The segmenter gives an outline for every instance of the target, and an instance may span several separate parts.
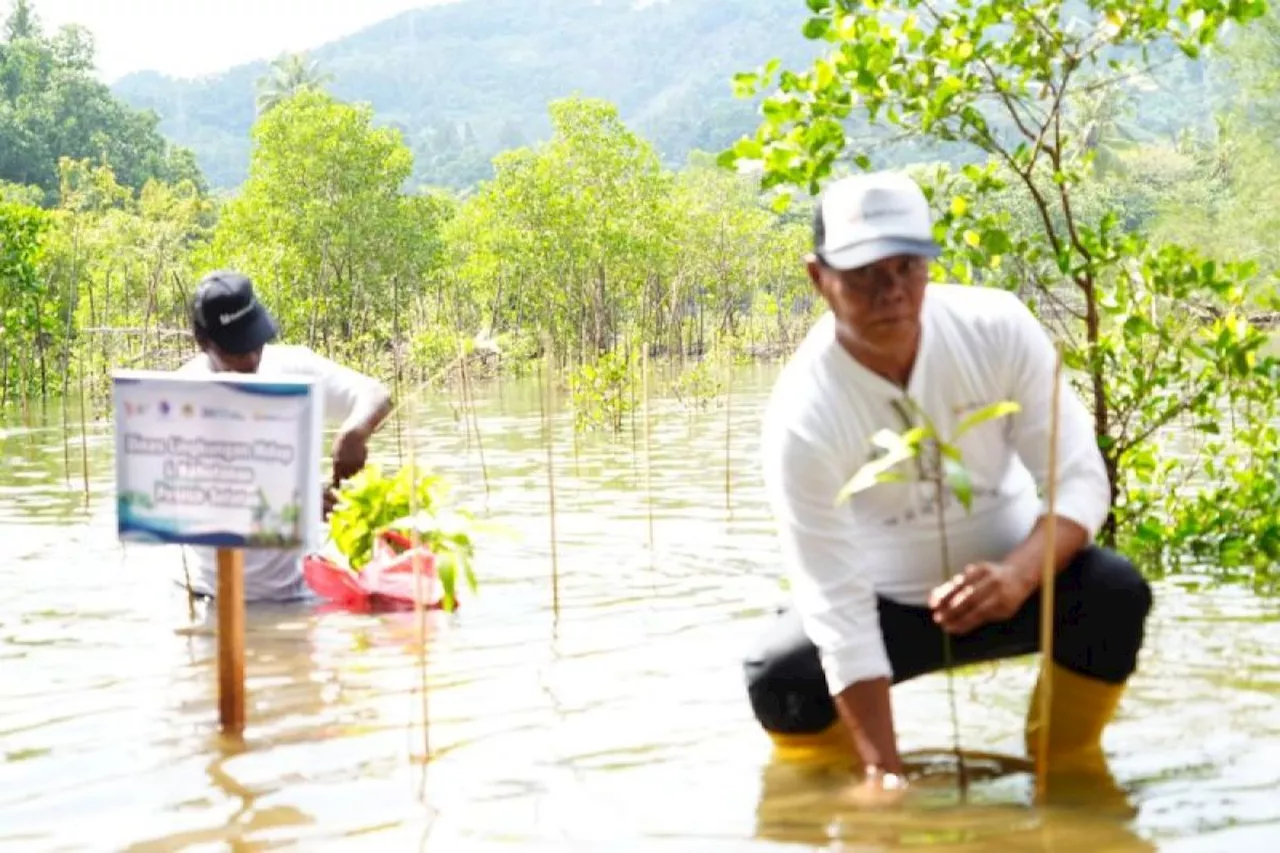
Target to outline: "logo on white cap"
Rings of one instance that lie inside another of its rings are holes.
[[[927,200],[919,186],[908,176],[899,172],[886,171],[857,175],[842,179],[829,188],[822,198],[822,256],[833,266],[844,269],[860,266],[886,256],[910,251],[925,254],[937,254],[932,234],[932,218]]]

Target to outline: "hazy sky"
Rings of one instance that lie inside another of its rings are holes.
[[[259,58],[273,58],[281,52],[315,47],[404,11],[450,0],[34,0],[33,8],[49,30],[66,23],[79,23],[94,33],[100,76],[108,83],[133,70],[155,70],[175,76],[194,76],[215,72]],[[0,0],[0,9],[7,16],[9,0]]]

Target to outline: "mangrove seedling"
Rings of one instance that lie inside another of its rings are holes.
[[[379,466],[369,465],[343,483],[336,492],[337,502],[329,520],[331,538],[353,572],[359,573],[373,557],[375,540],[385,532],[395,532],[411,538],[415,537],[435,555],[435,566],[444,594],[444,609],[451,609],[456,601],[457,574],[460,570],[473,592],[478,587],[473,567],[474,550],[472,516],[468,511],[448,507],[448,484],[441,475],[422,473],[410,462],[403,466],[391,477],[386,477]]]
[[[568,381],[577,432],[600,430],[620,434],[626,417],[635,407],[635,371],[631,355],[614,350],[603,354],[593,362],[584,363],[569,375]]]
[[[443,608],[451,611],[456,604],[457,579],[460,572],[474,594],[478,586],[474,568],[474,541],[472,537],[472,515],[464,510],[440,508],[433,510],[423,510],[396,520],[387,529],[417,540],[435,555],[435,567],[443,593]]]
[[[880,451],[878,456],[860,468],[840,490],[835,498],[838,506],[854,496],[881,483],[918,481],[932,484],[938,530],[943,583],[950,580],[951,572],[945,516],[946,495],[949,491],[968,513],[972,509],[972,479],[956,443],[965,434],[979,425],[1021,411],[1018,403],[1010,401],[1000,401],[973,412],[960,421],[951,440],[943,439],[933,421],[916,401],[907,396],[903,405],[895,406],[906,423],[918,423],[900,434],[888,429],[879,430],[872,438],[872,444]],[[954,681],[954,662],[950,635],[943,631],[943,654],[947,680],[954,753],[956,757],[959,788],[962,800],[967,792],[968,778],[960,743],[960,733]],[[897,467],[910,459],[916,462],[916,476],[912,478]]]

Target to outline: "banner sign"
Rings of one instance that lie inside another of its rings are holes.
[[[310,377],[267,378],[246,374],[192,374],[146,371],[113,372],[118,528],[120,541],[257,549],[317,549],[321,522],[320,476],[322,409],[318,384]]]

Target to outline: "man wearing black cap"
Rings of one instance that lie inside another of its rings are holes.
[[[890,704],[890,685],[944,668],[944,631],[958,665],[1032,653],[1039,648],[1039,586],[1050,524],[1054,526],[1055,634],[1053,662],[1041,663],[1040,678],[1052,677],[1050,767],[1091,772],[1102,760],[1100,737],[1136,665],[1151,599],[1150,588],[1127,559],[1091,544],[1110,509],[1111,491],[1088,411],[1066,381],[1061,382],[1055,513],[1050,518],[1038,491],[1046,484],[1055,357],[1051,338],[1024,305],[1007,290],[929,283],[929,259],[938,255],[928,203],[919,187],[906,175],[880,171],[834,182],[818,202],[808,274],[829,309],[806,337],[777,381],[764,418],[762,449],[765,482],[777,528],[792,601],[744,661],[752,711],[780,752],[844,757],[864,774],[856,798],[863,803],[895,802],[907,786]],[[919,423],[913,404],[922,408],[945,437],[968,414],[1005,399],[1021,405],[1016,415],[982,424],[957,441],[972,480],[971,511],[949,497],[944,502],[949,560],[942,566],[933,476],[943,462],[935,447],[895,469],[905,481],[881,483],[837,506],[837,492],[876,452],[871,437],[884,428],[898,434]],[[1025,723],[1029,752],[1040,719],[1037,689]]]
[[[192,333],[201,351],[178,370],[182,372],[210,373],[229,372],[278,376],[301,375],[321,379],[325,419],[340,425],[333,447],[332,481],[324,496],[326,516],[332,505],[332,489],[365,466],[369,440],[391,411],[391,397],[383,383],[325,358],[306,347],[273,344],[279,329],[267,309],[257,298],[249,278],[235,271],[214,271],[202,278],[191,303]],[[301,553],[254,550],[245,553],[245,600],[288,600],[309,597],[300,566]],[[192,584],[196,592],[211,597],[216,587],[215,550],[192,547],[198,567]]]

